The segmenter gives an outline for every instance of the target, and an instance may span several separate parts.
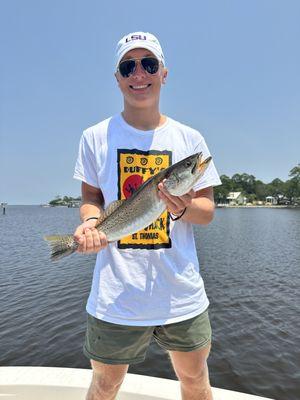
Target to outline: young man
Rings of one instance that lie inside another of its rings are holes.
[[[212,161],[201,179],[189,193],[179,197],[170,195],[161,182],[159,186],[159,195],[166,202],[167,210],[147,228],[116,242],[108,244],[105,235],[93,228],[104,206],[115,200],[127,198],[149,177],[172,164],[201,150],[205,159],[210,153],[200,133],[160,113],[159,104],[161,86],[166,83],[167,73],[163,52],[157,38],[150,33],[136,32],[124,36],[117,45],[115,78],[124,97],[124,111],[88,129],[82,135],[74,177],[82,181],[82,205],[80,209],[82,223],[73,234],[80,245],[78,251],[84,253],[98,252],[91,292],[87,304],[88,320],[84,352],[91,360],[93,379],[87,396],[87,400],[109,400],[114,399],[130,364],[143,361],[152,336],[158,344],[169,352],[172,363],[181,385],[182,399],[212,400],[206,361],[210,351],[211,331],[207,309],[209,304],[200,274],[191,224],[207,224],[212,220],[214,211],[213,186],[221,183]]]

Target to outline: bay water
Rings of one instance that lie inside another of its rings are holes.
[[[300,400],[300,209],[235,208],[216,209],[215,219],[210,225],[194,227],[201,272],[210,302],[209,312],[213,331],[213,341],[209,364],[211,382],[212,386],[254,394],[281,400]],[[47,208],[37,206],[7,206],[5,215],[0,215],[0,366],[45,366],[90,368],[89,362],[82,353],[86,320],[85,305],[89,292],[96,255],[74,255],[56,263],[50,262],[48,245],[43,241],[43,235],[58,233],[72,233],[79,222],[79,209],[61,207]],[[129,372],[172,379],[176,378],[166,353],[152,341],[145,362],[131,366]]]

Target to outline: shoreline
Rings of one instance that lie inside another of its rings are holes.
[[[281,209],[300,209],[300,205],[229,205],[219,204],[221,205],[216,204],[214,208],[250,208],[248,209],[254,208],[262,208]],[[77,207],[68,207],[67,205],[51,206],[39,204],[11,204],[6,207],[8,209],[11,207],[17,207],[24,206],[31,207],[36,206],[34,207],[51,208],[79,208]]]
[[[280,209],[300,209],[300,207],[299,205],[295,206],[291,205],[217,205],[214,207],[219,208],[250,208],[248,209],[255,208],[263,208]]]

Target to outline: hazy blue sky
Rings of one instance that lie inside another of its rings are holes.
[[[275,178],[288,179],[288,171],[300,161],[300,53],[299,49],[300,29],[300,1],[280,0],[224,0],[175,2],[171,1],[91,1],[43,0],[0,1],[0,201],[7,201],[11,204],[40,204],[58,195],[80,195],[80,184],[72,178],[78,145],[82,130],[122,110],[122,99],[113,75],[115,45],[120,37],[129,32],[139,30],[150,31],[158,36],[164,49],[169,73],[168,81],[163,90],[161,104],[162,112],[201,131],[207,142],[220,174],[249,173],[267,183]]]

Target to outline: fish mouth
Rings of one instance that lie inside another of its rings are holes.
[[[202,152],[201,152],[197,154],[197,158],[195,163],[191,171],[192,174],[196,173],[197,170],[200,170],[202,157]]]
[[[196,159],[194,158],[194,165],[191,171],[192,174],[199,172],[203,173],[206,169],[208,165],[212,158],[211,156],[207,157],[204,161],[202,152],[200,152],[195,154],[194,155],[193,157],[197,156],[196,157]]]
[[[206,169],[212,158],[211,156],[207,157],[203,162],[202,159],[202,155],[200,155],[197,161],[197,169],[202,172]]]

